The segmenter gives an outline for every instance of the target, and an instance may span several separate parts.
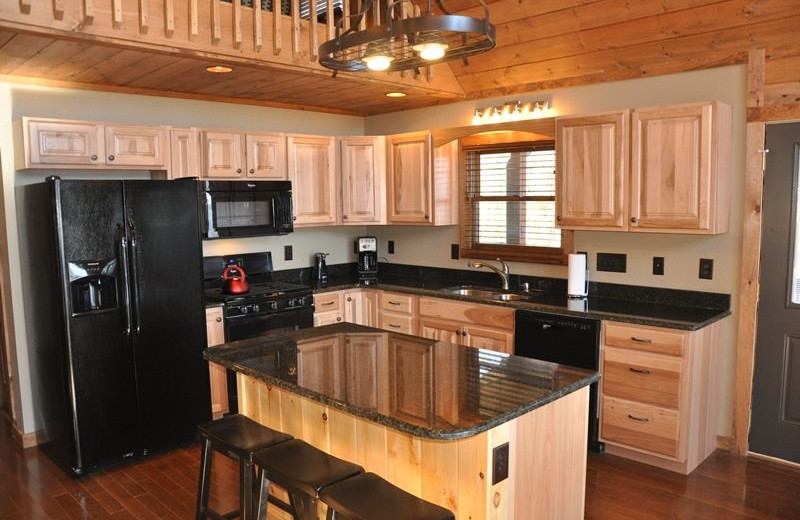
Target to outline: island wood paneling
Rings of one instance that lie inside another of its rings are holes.
[[[582,389],[488,431],[461,440],[445,441],[417,438],[239,374],[238,379],[240,412],[263,424],[286,432],[338,457],[360,464],[368,471],[374,472],[409,492],[450,509],[458,520],[583,520],[586,465],[586,432],[588,412],[588,387]],[[502,482],[491,485],[492,448],[510,442],[510,459],[509,478]],[[283,513],[273,508],[269,518],[284,520]]]

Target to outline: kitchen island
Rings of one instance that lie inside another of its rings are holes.
[[[596,372],[350,324],[336,324],[223,344],[206,350],[204,358],[237,372],[240,412],[263,424],[298,437],[334,455],[359,464],[413,494],[452,510],[458,520],[519,519],[583,519],[587,443],[588,385],[600,379]]]

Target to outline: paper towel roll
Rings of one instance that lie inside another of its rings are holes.
[[[567,303],[567,308],[572,311],[587,312],[588,310],[588,299],[584,297],[579,298],[568,298]]]
[[[578,298],[585,297],[588,293],[588,287],[586,273],[586,255],[580,254],[568,254],[568,286],[567,293],[569,297]]]

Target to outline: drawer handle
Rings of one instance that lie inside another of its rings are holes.
[[[639,422],[645,422],[643,423],[649,422],[649,418],[643,417],[639,417],[629,414],[628,413],[628,418]]]
[[[388,303],[392,305],[400,305],[401,303],[396,301],[388,300]]]
[[[637,368],[633,367],[629,367],[629,370],[633,372],[641,374],[648,375],[651,373],[650,370]]]
[[[388,326],[394,328],[401,328],[401,325],[389,323]]]
[[[328,302],[324,302],[319,305],[324,306],[332,305],[336,302],[330,301]]]
[[[646,339],[634,337],[631,337],[630,339],[635,342],[641,343],[644,344],[650,344],[652,343],[652,339]]]

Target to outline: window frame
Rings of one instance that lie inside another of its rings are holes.
[[[469,230],[475,229],[477,216],[477,204],[471,201],[468,195],[468,184],[467,157],[469,153],[477,151],[486,152],[508,152],[516,150],[530,150],[532,143],[528,142],[476,143],[464,144],[460,145],[459,160],[459,194],[460,256],[464,258],[477,259],[500,259],[521,262],[563,265],[567,265],[568,255],[573,249],[574,233],[570,230],[561,229],[561,246],[558,248],[534,246],[501,245],[495,244],[476,244],[472,242]],[[540,147],[550,145],[555,152],[555,140],[538,140],[533,142]],[[498,200],[536,200],[538,197],[506,197]],[[553,225],[554,229],[558,229],[554,220]],[[553,194],[553,204],[557,203]]]

